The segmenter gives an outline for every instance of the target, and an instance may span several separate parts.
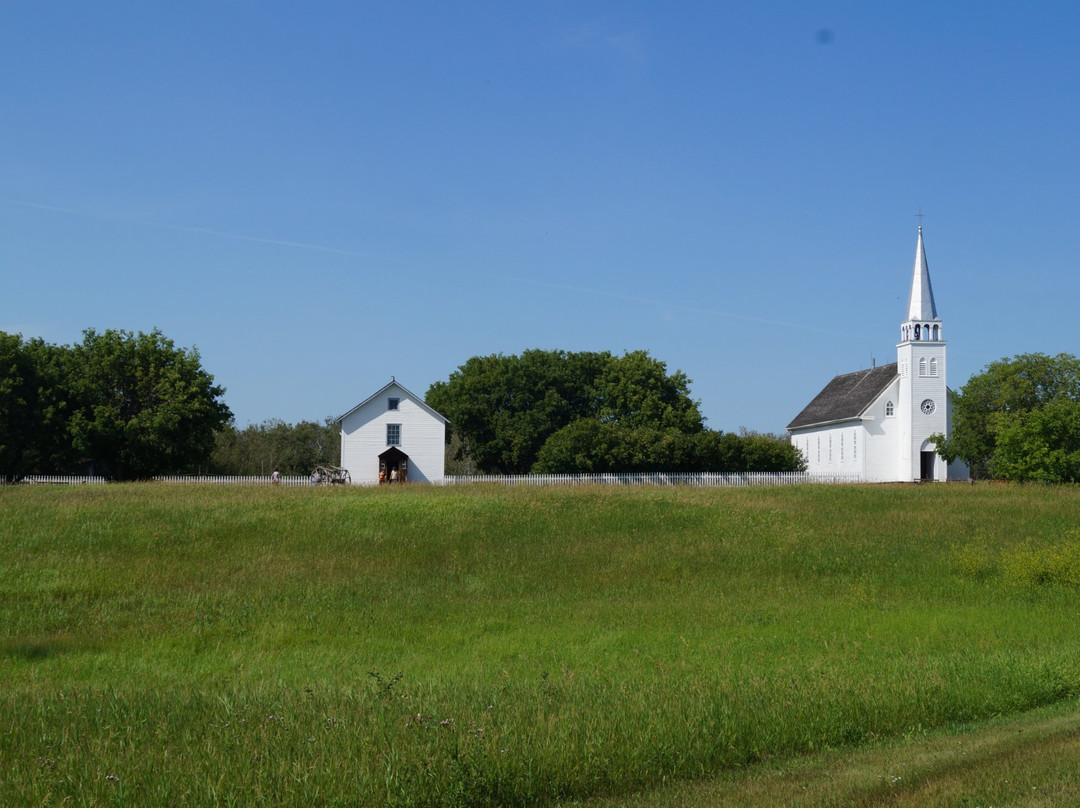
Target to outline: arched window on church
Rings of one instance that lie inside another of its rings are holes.
[[[929,375],[932,377],[938,377],[938,363],[936,358],[931,358],[929,365]]]
[[[934,325],[933,330],[933,341],[940,341],[940,325]]]
[[[914,327],[914,340],[919,341],[920,339],[921,327],[918,323]]]
[[[894,412],[894,404],[891,400],[886,402],[885,409],[885,417],[893,417],[895,413]]]
[[[925,357],[919,359],[919,377],[927,377],[927,361]]]

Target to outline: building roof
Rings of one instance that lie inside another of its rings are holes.
[[[907,322],[934,321],[938,319],[923,242],[922,227],[919,225],[916,255],[914,265],[912,283],[909,299],[907,318]]]
[[[898,375],[897,362],[866,370],[835,376],[825,387],[787,426],[788,430],[857,418],[863,414],[867,409]]]
[[[423,409],[431,415],[447,424],[449,423],[448,419],[426,404],[423,399],[416,395],[392,378],[390,382],[348,411],[340,416],[334,419],[332,423],[339,424],[347,417],[363,407],[374,399],[381,396],[394,386],[415,402]]]

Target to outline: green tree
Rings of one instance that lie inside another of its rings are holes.
[[[995,413],[990,418],[995,441],[995,451],[990,464],[990,470],[993,476],[1015,481],[1080,482],[1080,403],[1063,397],[1054,399],[1039,408],[1024,412]]]
[[[39,339],[24,341],[21,336],[0,332],[0,479],[12,483],[31,473],[53,473],[63,470],[71,456],[67,434],[68,396],[63,372],[65,349],[49,345]]]
[[[1080,402],[1080,360],[1069,354],[1047,355],[1035,352],[996,361],[974,376],[952,397],[952,433],[948,439],[939,435],[934,438],[938,453],[949,462],[959,459],[967,463],[973,477],[983,478],[1009,472],[1013,479],[1042,479],[1046,477],[1019,477],[1026,465],[1014,462],[1016,447],[1026,443],[1035,446],[1042,440],[1057,442],[1047,446],[1051,452],[1061,447],[1055,444],[1068,445],[1068,436],[1065,432],[1067,417],[1054,428],[1042,417],[1028,417],[1029,413],[1037,412],[1056,402]],[[1009,456],[999,455],[999,439],[1007,434]]]
[[[630,427],[645,427],[663,430],[671,429],[686,433],[698,433],[704,429],[704,421],[697,403],[689,397],[690,379],[680,371],[669,374],[664,363],[650,357],[646,351],[633,351],[618,357],[609,357],[596,383],[596,417],[603,423],[615,423]]]
[[[801,452],[785,437],[751,431],[740,434],[742,457],[744,470],[750,472],[772,472],[805,471],[806,464]]]
[[[747,470],[743,449],[743,439],[740,435],[709,429],[695,440],[694,471],[731,472],[742,472]]]
[[[191,470],[208,459],[214,447],[214,433],[228,422],[232,414],[221,398],[225,389],[214,384],[213,377],[202,368],[198,351],[178,348],[157,329],[147,334],[112,330],[99,333],[91,329],[84,332],[84,340],[70,351],[68,372],[75,404],[69,427],[74,450],[95,464],[95,470],[117,479],[144,479],[156,474]]]
[[[551,435],[541,448],[532,470],[537,473],[612,473],[672,470],[669,460],[675,452],[675,445],[683,435],[673,430],[659,430],[646,427],[634,427],[612,422],[603,422],[595,418],[580,418]]]
[[[704,423],[696,402],[689,398],[689,380],[680,371],[669,375],[664,364],[640,350],[617,358],[610,353],[547,351],[533,349],[518,356],[493,355],[471,358],[445,381],[433,384],[425,397],[427,403],[451,420],[451,442],[469,455],[449,458],[452,463],[470,461],[482,472],[525,473],[533,468],[546,441],[555,433],[582,418],[624,427],[701,432]]]
[[[215,444],[209,462],[209,472],[213,474],[226,475],[240,475],[267,474],[274,469],[266,467],[269,461],[262,449],[256,428],[250,425],[242,430],[236,428],[235,423],[231,421],[214,433]]]
[[[538,473],[601,473],[616,470],[612,467],[618,427],[604,424],[593,418],[579,418],[550,435],[541,448],[532,470]]]
[[[533,471],[543,473],[698,472],[772,472],[805,470],[805,463],[801,455],[787,439],[765,434],[749,432],[738,435],[710,430],[690,433],[672,429],[635,428],[590,418],[582,418],[557,431],[543,445]]]
[[[215,434],[216,445],[209,466],[214,473],[242,475],[267,475],[276,468],[283,474],[309,474],[316,465],[338,465],[340,456],[340,435],[337,427],[328,419],[322,424],[310,421],[301,421],[294,425],[273,418],[260,424],[248,426],[239,431],[230,423]]]

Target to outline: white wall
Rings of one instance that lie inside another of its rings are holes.
[[[900,416],[900,382],[897,376],[867,410],[864,425],[867,431],[868,458],[865,470],[865,480],[872,482],[897,481],[897,456],[902,428]],[[890,401],[894,407],[892,416],[887,414],[887,406]]]
[[[863,475],[866,458],[866,433],[859,421],[846,421],[803,433],[793,433],[792,437],[793,445],[801,451],[807,462],[807,471],[816,474],[852,474]]]

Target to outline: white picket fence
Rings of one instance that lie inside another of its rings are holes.
[[[104,484],[108,482],[107,478],[97,476],[75,475],[33,475],[26,477],[19,481],[21,484],[38,485],[68,485],[91,484]]]
[[[152,481],[173,484],[230,485],[257,486],[262,486],[274,484],[269,475],[170,475],[154,477]],[[301,475],[281,475],[278,485],[285,487],[313,486],[311,476]]]
[[[749,487],[754,486],[773,486],[815,484],[848,484],[860,482],[858,474],[840,474],[824,475],[799,472],[686,473],[674,473],[652,472],[647,473],[549,474],[493,475],[453,475],[445,477],[443,485],[494,484],[513,486],[596,485],[629,486]]]
[[[236,485],[256,486],[273,484],[271,478],[267,475],[171,475],[154,477],[152,481],[173,484]],[[56,485],[103,484],[110,482],[107,478],[98,476],[58,475],[30,475],[19,482],[23,484],[37,485],[44,484]],[[311,486],[312,482],[310,476],[281,476],[279,485],[289,487]]]
[[[478,475],[447,475],[440,484],[447,486],[456,486],[478,484],[492,484],[508,486],[579,486],[583,485],[646,486],[735,487],[819,484],[851,484],[861,482],[860,476],[853,474],[824,475],[801,472],[685,473],[655,473]],[[267,475],[172,475],[155,477],[153,481],[172,484],[264,486],[273,484]],[[35,475],[22,479],[23,484],[103,484],[109,481],[105,477],[56,475],[52,476]],[[313,486],[310,476],[281,476],[279,485],[285,487],[302,487]]]

